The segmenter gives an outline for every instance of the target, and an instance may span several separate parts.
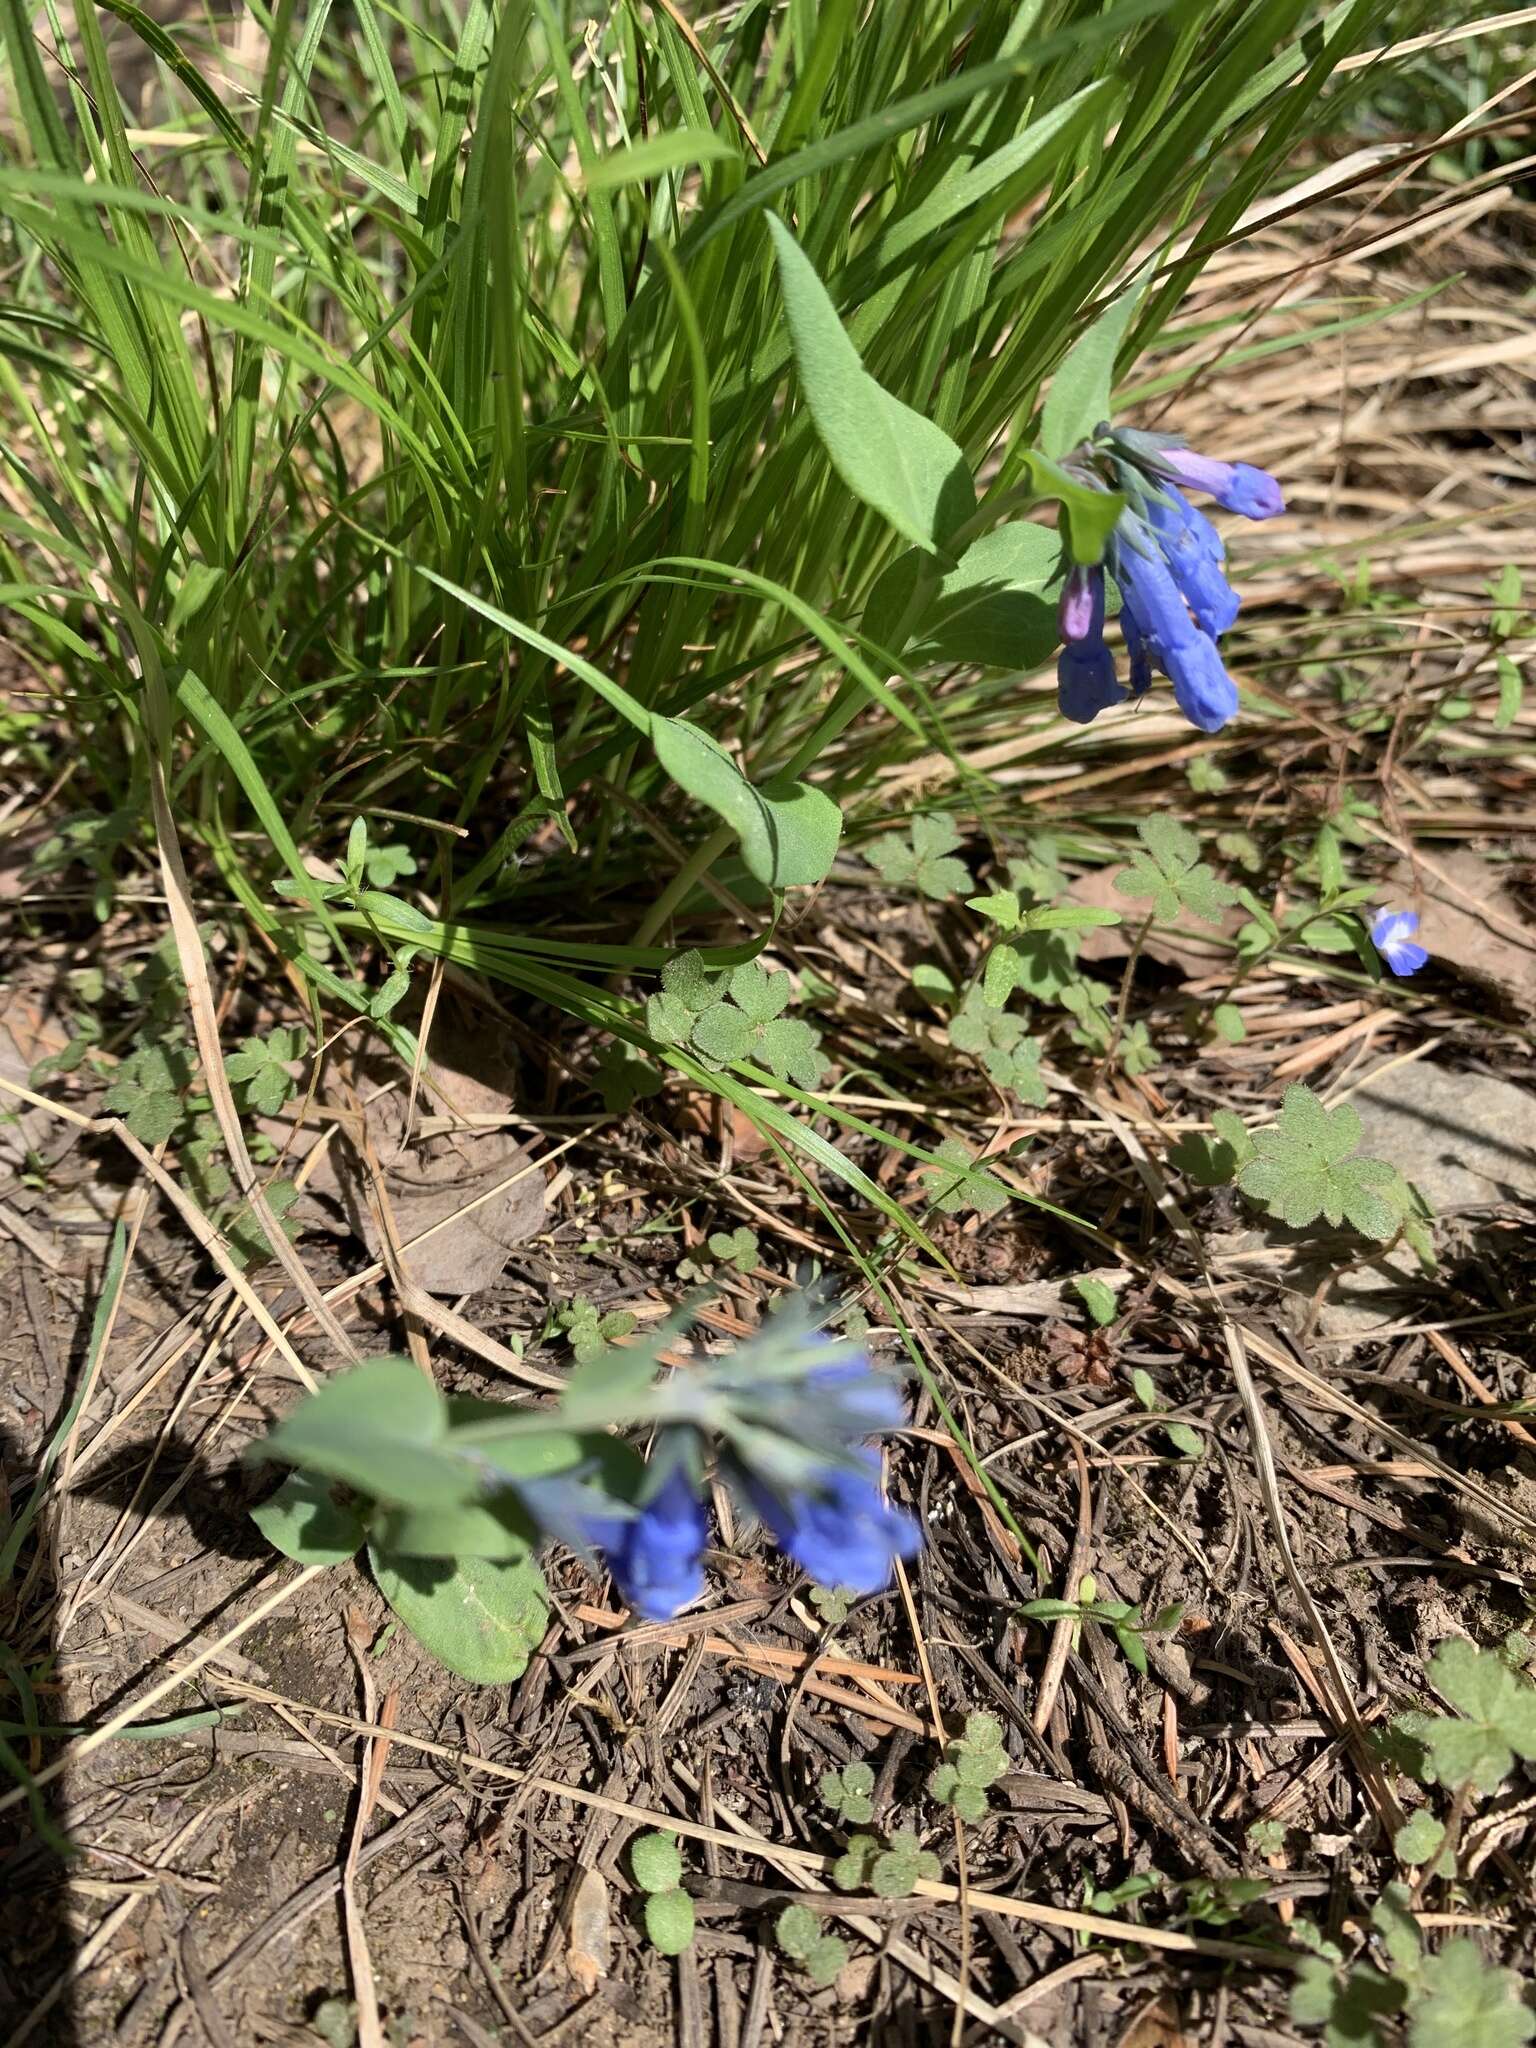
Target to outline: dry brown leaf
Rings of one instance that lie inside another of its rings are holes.
[[[1160,1994],[1134,2016],[1116,2044],[1116,2048],[1193,2048],[1193,2038],[1183,2027],[1177,2004],[1169,1994]]]
[[[305,1127],[296,1135],[291,1117],[262,1120],[262,1128],[285,1153],[285,1171],[307,1157],[333,1113],[348,1116],[353,1103],[364,1104],[368,1137],[381,1164],[390,1211],[405,1249],[404,1265],[412,1282],[429,1295],[458,1296],[483,1291],[500,1276],[514,1247],[542,1228],[545,1211],[545,1178],[513,1134],[499,1122],[512,1112],[516,1075],[482,1030],[468,1029],[444,1007],[434,1022],[417,1115],[418,1136],[406,1140],[407,1088],[400,1068],[376,1053],[337,1061],[325,1104],[312,1106]],[[298,1214],[306,1224],[344,1220],[378,1258],[383,1246],[361,1158],[346,1136],[336,1137],[304,1183],[309,1200]]]
[[[1419,941],[1437,959],[1491,995],[1502,1013],[1524,1023],[1536,1002],[1536,928],[1527,909],[1506,889],[1500,870],[1470,847],[1447,852],[1435,851],[1432,868],[1402,860],[1388,877],[1388,900],[1394,908],[1411,907],[1420,913]]]
[[[611,1938],[609,1896],[607,1883],[599,1869],[589,1869],[582,1874],[571,1897],[565,1966],[583,1995],[590,1995],[609,1973]]]

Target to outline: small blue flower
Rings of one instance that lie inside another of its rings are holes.
[[[1284,495],[1278,482],[1271,474],[1245,462],[1229,463],[1196,454],[1186,448],[1174,447],[1161,450],[1155,460],[1163,473],[1185,487],[1206,492],[1225,509],[1253,520],[1264,520],[1284,512]]]
[[[601,1538],[619,1595],[634,1612],[650,1621],[668,1620],[700,1596],[703,1589],[702,1555],[707,1538],[707,1513],[680,1465],[632,1519],[612,1523]]]
[[[823,1585],[846,1586],[859,1593],[874,1593],[888,1585],[894,1560],[911,1558],[921,1546],[921,1531],[913,1517],[884,1503],[879,1490],[879,1455],[866,1450],[859,1452],[857,1467],[827,1467],[820,1490],[775,1491],[747,1472],[740,1475],[740,1486],[748,1501],[786,1553],[812,1578]]]
[[[1427,963],[1430,956],[1426,949],[1415,942],[1420,920],[1415,912],[1384,909],[1375,917],[1370,930],[1372,943],[1392,973],[1400,977],[1412,976]]]
[[[1126,699],[1127,689],[1118,679],[1113,656],[1103,640],[1095,642],[1067,643],[1058,654],[1058,707],[1062,716],[1073,722],[1084,725],[1091,723],[1101,711]]]

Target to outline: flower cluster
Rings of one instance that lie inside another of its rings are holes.
[[[814,1580],[867,1594],[888,1584],[894,1559],[914,1556],[922,1541],[917,1522],[882,1499],[879,1458],[866,1439],[899,1428],[906,1417],[899,1387],[859,1352],[828,1360],[826,1342],[808,1331],[775,1329],[778,1318],[705,1382],[707,1405],[694,1404],[683,1374],[675,1418],[661,1434],[634,1515],[622,1521],[594,1515],[585,1529],[589,1542],[604,1554],[622,1598],[639,1616],[667,1620],[700,1594],[709,1519],[702,1499],[704,1431],[719,1439],[718,1474],[745,1509],[763,1523],[784,1551]]]
[[[1218,642],[1238,616],[1240,600],[1225,576],[1225,547],[1210,520],[1184,494],[1186,489],[1206,493],[1225,509],[1259,521],[1284,511],[1281,489],[1272,475],[1249,464],[1221,462],[1192,452],[1170,435],[1106,427],[1065,466],[1081,483],[1122,492],[1127,502],[1111,537],[1102,567],[1072,569],[1063,590],[1059,618],[1063,645],[1058,662],[1058,703],[1063,716],[1085,725],[1106,708],[1149,689],[1154,671],[1168,677],[1183,715],[1203,731],[1217,732],[1238,709],[1238,691],[1222,660]],[[1104,636],[1107,571],[1119,592],[1121,626],[1129,657],[1129,684],[1122,683]]]

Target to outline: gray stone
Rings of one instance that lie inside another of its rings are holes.
[[[1457,1072],[1421,1061],[1392,1067],[1350,1095],[1362,1121],[1361,1152],[1392,1164],[1414,1182],[1437,1213],[1536,1199],[1536,1093],[1477,1072]]]

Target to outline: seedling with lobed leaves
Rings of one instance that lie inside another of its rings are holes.
[[[857,1833],[850,1837],[844,1853],[834,1862],[831,1874],[834,1885],[844,1892],[871,1891],[882,1897],[910,1897],[919,1881],[937,1879],[941,1868],[938,1856],[924,1849],[915,1830],[908,1828],[893,1831],[884,1844],[876,1835]]]
[[[802,1020],[784,1015],[794,993],[787,973],[767,970],[755,961],[726,972],[710,972],[698,952],[687,952],[668,962],[662,971],[662,989],[647,1000],[646,1026],[660,1045],[689,1049],[706,1068],[721,1069],[751,1061],[763,1065],[779,1080],[811,1091],[819,1087],[827,1066],[820,1052],[820,1034]]]
[[[781,1952],[799,1964],[814,1985],[824,1987],[832,1983],[848,1960],[848,1946],[837,1936],[824,1932],[815,1914],[807,1906],[792,1904],[782,1909],[775,1923],[775,1940]]]
[[[695,1929],[695,1914],[692,1899],[681,1885],[683,1866],[675,1835],[653,1831],[637,1837],[630,1847],[631,1873],[644,1896],[643,1919],[648,1940],[662,1955],[677,1956],[692,1945]]]
[[[863,1761],[854,1761],[836,1770],[825,1772],[818,1781],[821,1802],[845,1824],[862,1824],[873,1820],[874,1809],[871,1796],[875,1781],[873,1769]]]
[[[983,1821],[989,1809],[988,1789],[1008,1769],[1007,1757],[1003,1747],[1001,1723],[991,1713],[977,1712],[967,1715],[963,1734],[947,1742],[942,1760],[927,1780],[929,1794],[938,1802],[951,1808],[959,1819],[972,1823]]]
[[[1406,1887],[1390,1885],[1371,1910],[1369,1948],[1347,1963],[1339,1946],[1300,1921],[1294,1933],[1315,1951],[1301,1965],[1290,2000],[1291,2017],[1298,2025],[1322,2027],[1327,2048],[1497,2048],[1521,2048],[1536,2035],[1536,2018],[1521,1999],[1522,1985],[1515,1973],[1488,1962],[1473,1939],[1456,1936],[1436,1952],[1428,1953]]]

